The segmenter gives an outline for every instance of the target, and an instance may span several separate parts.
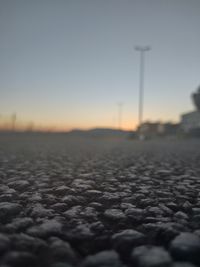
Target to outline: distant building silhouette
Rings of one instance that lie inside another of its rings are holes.
[[[200,85],[197,90],[197,92],[192,94],[193,101],[198,111],[200,111]]]
[[[179,132],[180,126],[180,124],[178,123],[166,122],[168,123],[161,123],[159,127],[159,134],[163,136],[170,136],[175,135]]]
[[[151,137],[157,136],[159,132],[159,128],[160,122],[150,122],[148,121],[143,123],[138,127],[137,131],[144,137],[142,138]]]
[[[181,117],[181,127],[183,131],[187,134],[200,134],[200,85],[197,90],[197,92],[192,94],[192,99],[195,106],[196,110],[188,113],[183,114]]]
[[[181,124],[177,124],[170,122],[165,123],[159,122],[150,122],[148,121],[143,123],[139,126],[137,131],[141,133],[142,134],[144,138],[149,138],[158,137],[171,136],[175,135],[179,131],[180,125]]]

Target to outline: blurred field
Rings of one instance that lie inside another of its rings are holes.
[[[200,139],[171,139],[173,140],[162,139],[142,141],[133,140],[126,138],[97,138],[77,137],[69,136],[66,134],[46,133],[42,134],[38,133],[15,133],[17,134],[12,133],[8,134],[0,134],[0,150],[1,156],[7,155],[8,156],[19,156],[24,154],[22,153],[27,153],[32,157],[36,156],[37,157],[41,155],[48,157],[52,154],[56,157],[63,155],[78,158],[78,157],[87,159],[87,157],[96,157],[101,155],[102,157],[108,155],[114,160],[119,161],[122,157],[126,157],[128,161],[140,154],[142,156],[149,157],[154,156],[166,161],[171,160],[171,161],[176,160],[176,155],[186,163],[184,164],[191,164],[192,159],[198,158],[200,151]],[[62,162],[60,162],[61,166]]]

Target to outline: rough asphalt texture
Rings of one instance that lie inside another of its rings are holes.
[[[120,267],[124,266],[149,267],[185,267],[200,266],[200,140],[158,141],[139,142],[127,140],[119,140],[81,139],[68,137],[61,135],[24,135],[12,136],[0,135],[0,267],[32,267],[36,266],[47,267],[69,267],[73,266],[90,267]]]

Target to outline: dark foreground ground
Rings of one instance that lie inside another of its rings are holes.
[[[10,136],[0,135],[0,267],[14,266],[27,267],[41,266],[60,267],[80,266],[89,267],[120,267],[124,266],[153,267],[179,267],[200,266],[200,140],[158,141],[139,142],[127,140],[83,140],[62,135],[26,135]]]

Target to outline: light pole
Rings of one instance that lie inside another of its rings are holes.
[[[144,96],[144,78],[145,56],[145,52],[146,52],[152,49],[151,48],[150,46],[135,46],[135,50],[139,52],[140,54],[140,69],[139,90],[139,104],[138,121],[138,126],[141,126],[143,118],[143,114]]]
[[[122,128],[122,113],[123,103],[121,102],[119,103],[118,104],[118,129],[121,130]]]
[[[16,121],[17,117],[16,113],[13,113],[11,116],[11,128],[14,133],[16,129]]]

